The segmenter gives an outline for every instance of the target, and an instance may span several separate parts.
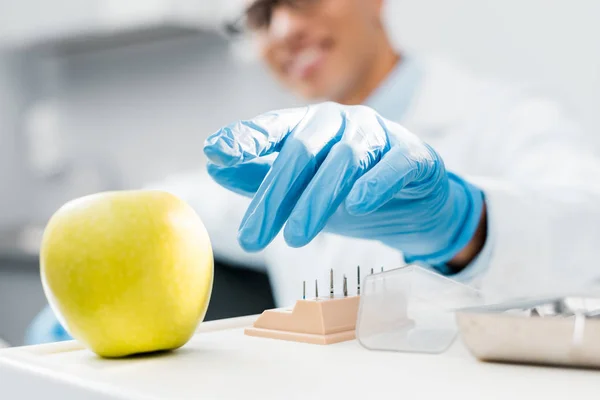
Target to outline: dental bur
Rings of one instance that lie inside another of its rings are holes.
[[[324,345],[348,341],[356,339],[356,327],[360,300],[360,296],[353,293],[349,296],[347,270],[339,274],[342,281],[340,293],[336,296],[335,291],[333,267],[329,269],[329,299],[326,295],[320,298],[318,279],[314,279],[315,298],[306,299],[307,281],[302,281],[302,299],[298,299],[292,308],[280,308],[265,310],[250,327],[245,328],[244,334],[248,336]],[[357,293],[360,294],[360,266],[357,266]]]
[[[334,298],[334,291],[333,274],[333,269],[330,269],[330,298]]]
[[[347,277],[344,274],[343,281],[343,293],[344,297],[348,297]]]

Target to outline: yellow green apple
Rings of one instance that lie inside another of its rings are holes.
[[[98,193],[71,201],[59,209],[51,218],[44,232],[40,255],[41,273],[44,290],[51,306],[59,320],[72,336],[101,357],[121,357],[134,354],[179,348],[189,341],[198,325],[204,318],[210,299],[213,281],[213,254],[208,234],[200,218],[189,205],[171,194],[159,191],[141,190]]]

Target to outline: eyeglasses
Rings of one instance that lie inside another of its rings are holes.
[[[225,25],[226,33],[232,36],[236,36],[250,32],[254,32],[267,29],[270,25],[273,12],[277,6],[285,6],[299,10],[306,10],[323,0],[256,0],[237,18],[233,21]]]

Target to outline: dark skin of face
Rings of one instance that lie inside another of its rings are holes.
[[[262,58],[279,81],[289,89],[307,99],[333,100],[343,104],[360,104],[370,94],[394,67],[399,60],[399,56],[391,46],[381,20],[382,0],[302,0],[302,6],[294,7],[284,3],[278,4],[272,8],[270,23],[254,30]]]
[[[278,80],[293,92],[310,101],[331,100],[345,105],[362,104],[402,59],[394,49],[383,25],[382,16],[383,0],[299,0],[297,6],[281,1],[269,8],[270,12],[259,14],[262,18],[254,18],[252,32],[263,60]],[[485,244],[487,227],[487,214],[484,206],[478,229],[470,243],[448,264],[455,272],[459,272],[477,256]],[[257,5],[262,0],[248,1],[248,6]]]

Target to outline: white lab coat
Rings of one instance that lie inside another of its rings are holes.
[[[557,103],[519,88],[474,77],[456,65],[441,59],[427,58],[421,60],[424,70],[423,80],[408,111],[399,122],[431,145],[442,155],[448,169],[464,177],[484,190],[488,209],[489,241],[486,249],[491,255],[488,262],[480,263],[475,270],[468,268],[455,278],[481,288],[492,297],[506,297],[547,294],[556,291],[565,291],[592,283],[600,277],[600,266],[596,263],[600,250],[600,161],[577,125],[563,113]],[[342,273],[347,273],[351,288],[355,283],[356,266],[360,265],[363,270],[398,267],[404,264],[402,253],[377,242],[322,234],[304,248],[292,249],[286,245],[281,235],[265,250],[256,254],[244,253],[236,242],[237,228],[250,201],[222,188],[212,181],[203,169],[193,173],[175,176],[152,187],[170,191],[187,201],[195,208],[207,226],[216,256],[229,261],[268,270],[278,306],[288,306],[302,295],[302,281],[307,281],[308,294],[312,296],[315,279],[319,279],[321,293],[328,293],[328,272],[331,267],[336,271],[336,282],[340,285]]]

